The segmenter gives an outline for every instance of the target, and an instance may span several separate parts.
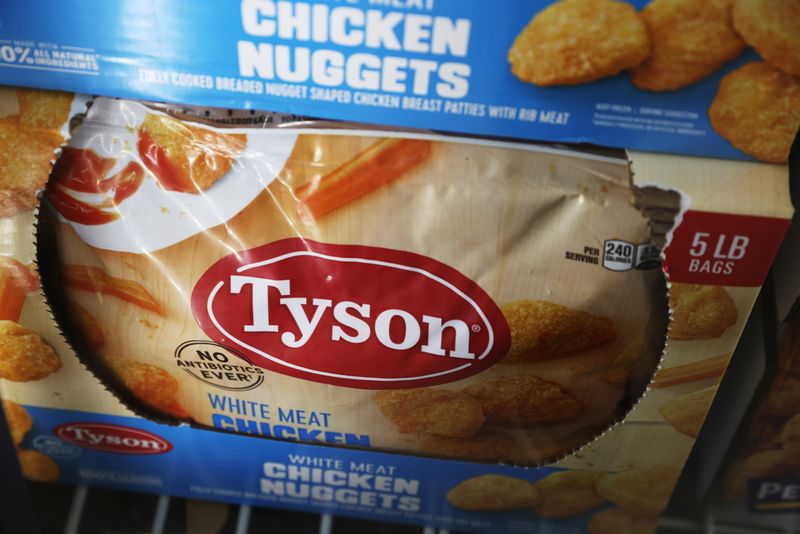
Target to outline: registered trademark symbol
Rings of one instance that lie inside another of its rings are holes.
[[[474,324],[471,326],[471,330],[474,332],[478,332],[481,330],[481,326],[476,324]]]

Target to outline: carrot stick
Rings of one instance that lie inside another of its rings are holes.
[[[722,375],[727,367],[731,354],[727,353],[721,355],[690,363],[660,370],[656,375],[653,382],[652,387],[657,388],[667,387]]]
[[[17,321],[20,316],[27,294],[39,288],[39,279],[30,269],[11,257],[0,256],[0,320],[10,320]]]
[[[305,208],[313,217],[318,218],[344,206],[353,201],[372,192],[398,178],[426,159],[431,149],[431,142],[426,140],[404,139],[389,139],[380,140],[319,180],[313,181],[298,188],[295,193],[302,203],[301,209]]]
[[[112,277],[97,267],[90,266],[62,264],[62,269],[66,285],[72,288],[110,295],[124,300],[160,315],[164,315],[164,311],[157,301],[137,282]]]

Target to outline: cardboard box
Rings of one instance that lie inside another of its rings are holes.
[[[798,355],[798,331],[800,320],[797,296],[800,289],[796,274],[800,261],[799,250],[800,227],[794,221],[779,252],[771,274],[773,293],[770,303],[770,316],[774,321],[767,326],[764,342],[765,367],[747,414],[742,420],[735,439],[731,445],[731,454],[718,477],[714,505],[721,510],[733,510],[732,515],[743,524],[757,522],[778,527],[790,524],[794,516],[790,512],[800,509],[797,492],[799,487],[800,473],[797,450],[797,424],[800,419],[800,391],[797,386],[800,373],[800,359]]]
[[[57,352],[61,367],[39,380],[0,380],[3,397],[20,404],[33,421],[26,433],[23,414],[20,448],[29,478],[137,490],[323,512],[449,528],[490,532],[505,529],[536,532],[544,528],[598,532],[634,524],[641,532],[654,527],[689,452],[792,213],[785,166],[631,152],[631,197],[653,221],[654,237],[665,239],[665,269],[672,284],[679,283],[710,295],[694,304],[673,294],[673,313],[707,313],[705,305],[717,298],[734,304],[735,321],[725,323],[721,333],[685,333],[668,340],[656,379],[626,418],[595,440],[555,463],[535,468],[460,461],[297,443],[158,424],[134,415],[87,370],[68,347],[39,290],[29,292],[15,320],[36,333]],[[2,256],[16,258],[13,270],[35,260],[33,239],[35,214],[32,206],[0,221]],[[455,487],[472,480],[461,491],[503,495],[513,502],[494,506],[508,511],[465,510]],[[26,112],[20,105],[25,91],[5,90],[2,95],[10,128],[21,128]],[[549,491],[548,512],[534,512],[525,496],[531,492],[520,480],[534,483],[540,499]],[[7,269],[5,281],[20,291],[18,271]],[[554,478],[539,482],[557,472],[580,474]],[[490,474],[509,478],[482,478]]]
[[[727,158],[785,161],[799,120],[795,83],[778,60],[775,67],[763,64],[727,4],[696,6],[678,3],[648,10],[648,0],[564,2],[513,0],[498,6],[454,0],[375,1],[371,0],[297,2],[262,0],[201,4],[184,0],[154,7],[131,0],[121,2],[36,0],[25,4],[7,3],[0,8],[1,83],[202,106],[274,110],[324,118],[465,133],[560,142],[583,142],[631,149]],[[796,22],[785,16],[787,36]],[[663,37],[686,34],[686,40]],[[763,83],[763,91],[749,91]],[[771,92],[772,83],[784,87]]]

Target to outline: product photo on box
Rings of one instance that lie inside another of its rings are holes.
[[[35,497],[62,485],[99,491],[122,491],[240,507],[237,532],[247,532],[241,509],[320,515],[319,532],[343,531],[346,518],[412,529],[487,532],[670,532],[676,523],[663,515],[693,449],[728,458],[737,447],[698,439],[719,388],[752,392],[726,369],[749,355],[737,344],[793,216],[792,144],[800,126],[800,83],[792,57],[791,23],[800,21],[800,5],[786,3],[581,0],[510,2],[489,19],[473,2],[304,2],[247,0],[227,5],[37,2],[27,6],[0,6],[0,234],[0,382],[9,451],[0,461],[25,476]],[[772,439],[782,455],[764,477],[793,476],[790,419]],[[75,492],[65,532],[102,531],[93,517]],[[792,395],[790,385],[772,387],[768,397]],[[718,401],[711,416],[726,419]]]

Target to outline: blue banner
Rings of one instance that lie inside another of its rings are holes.
[[[724,75],[759,56],[749,49],[701,81],[677,90],[653,92],[635,87],[626,71],[594,81],[572,85],[540,86],[514,77],[508,58],[510,47],[532,18],[551,2],[543,0],[509,0],[498,5],[476,0],[317,0],[313,2],[258,0],[219,2],[136,0],[32,0],[25,2],[5,2],[0,5],[0,83],[204,106],[266,109],[312,116],[474,134],[562,142],[584,142],[635,149],[751,160],[721,137],[709,122],[708,109]],[[647,3],[643,0],[631,1],[638,10]]]
[[[158,424],[142,419],[26,406],[34,425],[20,446],[22,450],[35,451],[47,458],[27,461],[36,463],[38,472],[61,482],[171,495],[204,500],[214,500],[350,516],[368,519],[483,532],[503,531],[565,533],[585,532],[592,515],[608,507],[604,504],[583,514],[563,519],[541,518],[525,508],[512,511],[469,511],[454,506],[447,500],[448,492],[465,481],[487,475],[498,475],[534,482],[558,470],[553,468],[523,468],[409,456],[304,444]]]

